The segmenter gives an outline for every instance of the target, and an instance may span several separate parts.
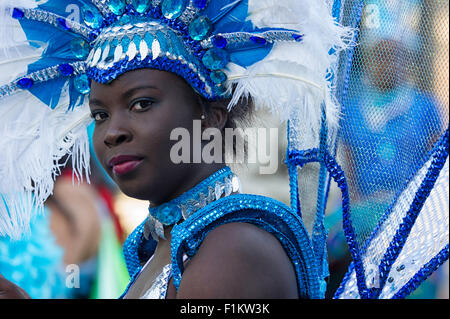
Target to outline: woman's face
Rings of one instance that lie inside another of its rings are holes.
[[[125,194],[131,197],[161,203],[168,200],[191,177],[192,169],[190,164],[174,164],[170,158],[171,147],[178,141],[170,141],[171,131],[176,128],[186,128],[192,134],[193,120],[201,118],[201,111],[194,92],[184,80],[170,73],[151,69],[141,69],[125,73],[108,85],[93,82],[91,89],[90,102],[90,109],[95,121],[95,128],[93,138],[95,152],[104,168]]]

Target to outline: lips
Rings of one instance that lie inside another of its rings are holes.
[[[119,175],[124,175],[131,172],[137,168],[144,158],[140,157],[131,155],[121,155],[115,157],[110,160],[108,164],[112,169],[114,174]]]

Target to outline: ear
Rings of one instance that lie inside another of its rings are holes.
[[[205,118],[202,121],[202,128],[211,128],[213,127],[223,131],[228,119],[228,112],[226,103],[222,100],[218,101],[208,102],[206,103],[202,103],[202,108],[203,114]]]

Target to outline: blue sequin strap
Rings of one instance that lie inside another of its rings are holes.
[[[302,222],[294,212],[287,206],[270,198],[255,195],[239,194],[220,199],[197,212],[180,225],[176,225],[172,231],[172,261],[174,285],[178,290],[184,269],[183,264],[183,255],[185,254],[190,257],[194,256],[208,233],[220,225],[236,222],[250,223],[259,227],[272,234],[279,240],[292,262],[296,272],[299,295],[302,298],[320,298],[320,291],[319,276],[309,236]]]

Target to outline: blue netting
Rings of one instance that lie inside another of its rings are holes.
[[[354,248],[361,252],[354,262],[364,265],[365,273],[359,280],[365,282],[356,289],[356,274],[352,272],[346,286],[346,297],[355,297],[367,292],[366,297],[392,297],[427,263],[445,249],[448,257],[448,139],[441,139],[448,126],[448,29],[449,1],[419,0],[388,1],[374,0],[335,1],[335,11],[342,23],[360,29],[356,36],[357,46],[342,55],[336,79],[336,94],[342,106],[342,118],[337,151],[347,178],[351,204],[351,221],[355,239]],[[406,243],[398,242],[400,224],[405,224],[405,234],[410,234]],[[423,203],[416,208],[416,197],[423,197]],[[431,173],[435,175],[436,179],[428,178]],[[360,291],[364,285],[367,291]]]

